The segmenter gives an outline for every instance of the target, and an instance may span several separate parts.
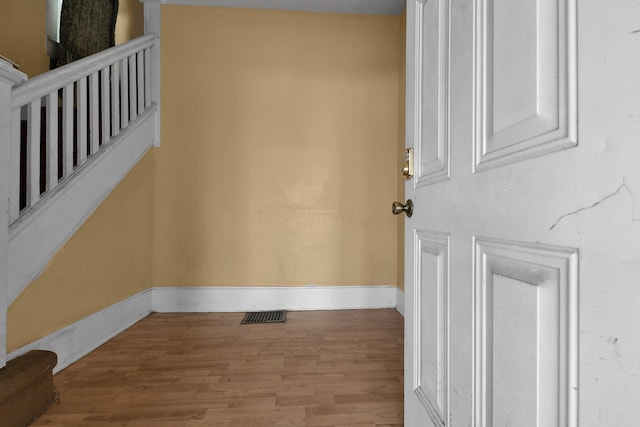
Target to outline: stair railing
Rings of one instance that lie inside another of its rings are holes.
[[[56,190],[59,185],[68,180],[88,162],[104,149],[125,129],[143,115],[151,105],[151,50],[156,40],[155,35],[147,35],[69,64],[19,84],[12,89],[11,106],[9,220],[13,224],[36,207],[40,201]]]

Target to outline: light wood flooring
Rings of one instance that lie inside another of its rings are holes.
[[[54,380],[60,394],[60,403],[53,406],[32,426],[147,426],[151,427],[180,426],[403,426],[403,318],[394,309],[301,312],[289,312],[285,324],[239,325],[244,313],[152,314],[55,376]]]

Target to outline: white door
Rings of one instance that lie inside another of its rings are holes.
[[[407,0],[407,146],[415,149],[415,177],[406,183],[406,196],[414,201],[414,215],[405,221],[406,249],[405,426],[498,427],[640,427],[640,0]]]

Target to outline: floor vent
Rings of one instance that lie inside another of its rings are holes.
[[[246,313],[241,323],[242,324],[272,323],[282,323],[286,322],[286,310],[281,310],[279,311],[257,312],[250,312]]]

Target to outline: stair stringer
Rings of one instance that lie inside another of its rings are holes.
[[[70,176],[66,182],[62,183],[31,211],[25,213],[9,228],[8,263],[8,300],[9,306],[22,292],[46,267],[48,262],[99,206],[102,202],[156,142],[156,124],[159,120],[157,106],[153,104],[148,109],[116,137],[93,158]]]

